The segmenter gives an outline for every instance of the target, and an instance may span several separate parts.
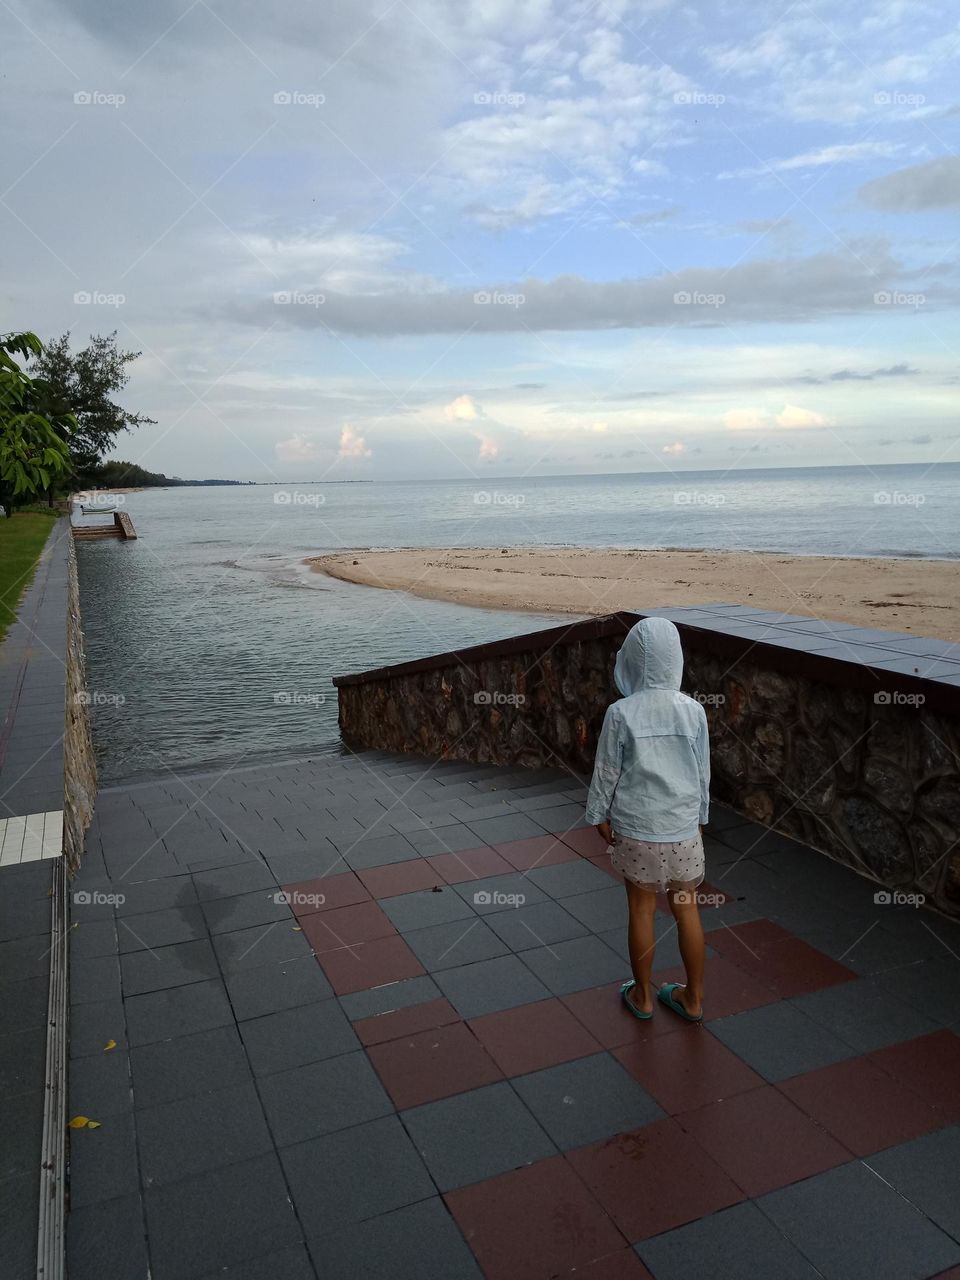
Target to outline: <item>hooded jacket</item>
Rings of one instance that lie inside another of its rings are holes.
[[[677,626],[663,617],[641,619],[629,632],[617,656],[613,679],[623,697],[608,707],[598,743],[593,776],[587,800],[586,819],[592,826],[608,819],[615,834],[643,841],[674,842],[692,838],[709,817],[709,748],[706,716],[703,705],[679,691],[684,663]]]

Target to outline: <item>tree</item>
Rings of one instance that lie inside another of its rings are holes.
[[[128,366],[142,354],[117,348],[117,335],[115,331],[107,336],[92,336],[89,346],[75,354],[70,351],[70,334],[66,333],[50,342],[34,357],[30,370],[31,374],[43,380],[51,396],[50,408],[54,414],[71,414],[76,424],[70,435],[69,444],[74,470],[81,473],[91,470],[113,446],[115,437],[124,431],[156,421],[144,415],[126,411],[111,398],[125,387],[129,380]]]
[[[76,424],[70,413],[48,413],[51,390],[44,380],[31,377],[20,367],[15,357],[35,360],[43,356],[43,345],[34,333],[24,332],[0,335],[0,500],[8,517],[12,516],[17,504],[50,488],[55,477],[70,471],[69,439]]]

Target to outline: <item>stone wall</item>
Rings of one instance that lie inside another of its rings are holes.
[[[67,626],[64,755],[64,854],[70,873],[78,871],[82,857],[85,831],[92,817],[97,788],[97,777],[90,723],[84,646],[75,547],[70,537],[67,612]]]
[[[876,674],[849,663],[681,627],[686,659],[683,689],[704,703],[711,729],[712,794],[747,816],[816,847],[887,886],[922,893],[943,910],[960,917],[960,716],[931,695],[917,701],[917,689],[931,682],[885,676],[885,687],[911,696],[878,704]],[[342,736],[351,745],[523,766],[562,765],[580,774],[591,771],[596,740],[607,704],[618,696],[611,680],[616,652],[635,615],[621,614],[337,680]]]

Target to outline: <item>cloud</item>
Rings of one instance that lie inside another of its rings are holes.
[[[487,461],[492,461],[497,459],[499,455],[499,446],[493,438],[485,435],[477,435],[477,439],[480,445],[478,456],[480,460]]]
[[[778,427],[786,429],[797,428],[824,427],[829,425],[829,419],[815,411],[805,409],[797,406],[785,405],[783,409],[774,419]]]
[[[462,394],[446,405],[444,409],[444,414],[449,421],[474,421],[483,416],[482,410],[469,394]]]
[[[674,205],[647,212],[640,212],[629,217],[625,221],[634,226],[649,226],[661,224],[674,218],[679,211],[679,206]]]
[[[680,440],[673,443],[663,446],[661,452],[671,455],[678,455],[683,453],[686,451],[686,447]]]
[[[305,462],[317,460],[321,456],[322,450],[317,441],[301,433],[295,433],[285,440],[277,442],[274,447],[274,452],[277,459],[283,462]]]
[[[829,425],[829,419],[818,412],[793,405],[785,405],[777,415],[758,408],[744,408],[731,410],[723,415],[723,423],[729,430],[788,430],[800,428],[821,428]]]
[[[723,423],[728,429],[735,430],[760,429],[767,424],[767,415],[760,410],[754,409],[733,409],[723,415]]]
[[[790,157],[770,161],[760,166],[733,171],[720,172],[717,176],[720,180],[762,175],[775,172],[784,172],[852,162],[879,157],[890,157],[900,148],[888,143],[863,141],[858,143],[827,146]]]
[[[363,460],[372,457],[372,450],[368,447],[364,438],[358,434],[352,426],[347,425],[342,428],[338,453],[338,458],[342,460]]]
[[[841,382],[854,381],[869,382],[884,378],[914,376],[920,371],[904,362],[884,368],[878,368],[868,372],[858,372],[847,369],[838,370],[824,376],[804,375],[797,380],[809,385],[822,385],[828,382]]]
[[[860,199],[873,208],[890,212],[917,212],[932,209],[960,206],[960,156],[949,155],[926,163],[899,170],[863,185],[858,192]]]

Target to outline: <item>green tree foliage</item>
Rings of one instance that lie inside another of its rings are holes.
[[[34,356],[30,373],[43,380],[50,390],[55,410],[73,415],[76,424],[69,441],[74,470],[80,474],[91,472],[113,445],[119,433],[156,421],[142,414],[128,412],[113,399],[127,385],[130,376],[128,367],[142,353],[118,349],[116,331],[106,336],[93,336],[86,348],[75,353],[70,351],[70,334],[66,333],[50,342]]]
[[[0,335],[0,501],[7,516],[12,516],[16,508],[51,487],[55,478],[69,471],[70,463],[69,441],[76,424],[72,414],[52,408],[51,389],[45,380],[28,375],[16,360],[37,360],[43,356],[43,345],[34,333],[25,332]]]

